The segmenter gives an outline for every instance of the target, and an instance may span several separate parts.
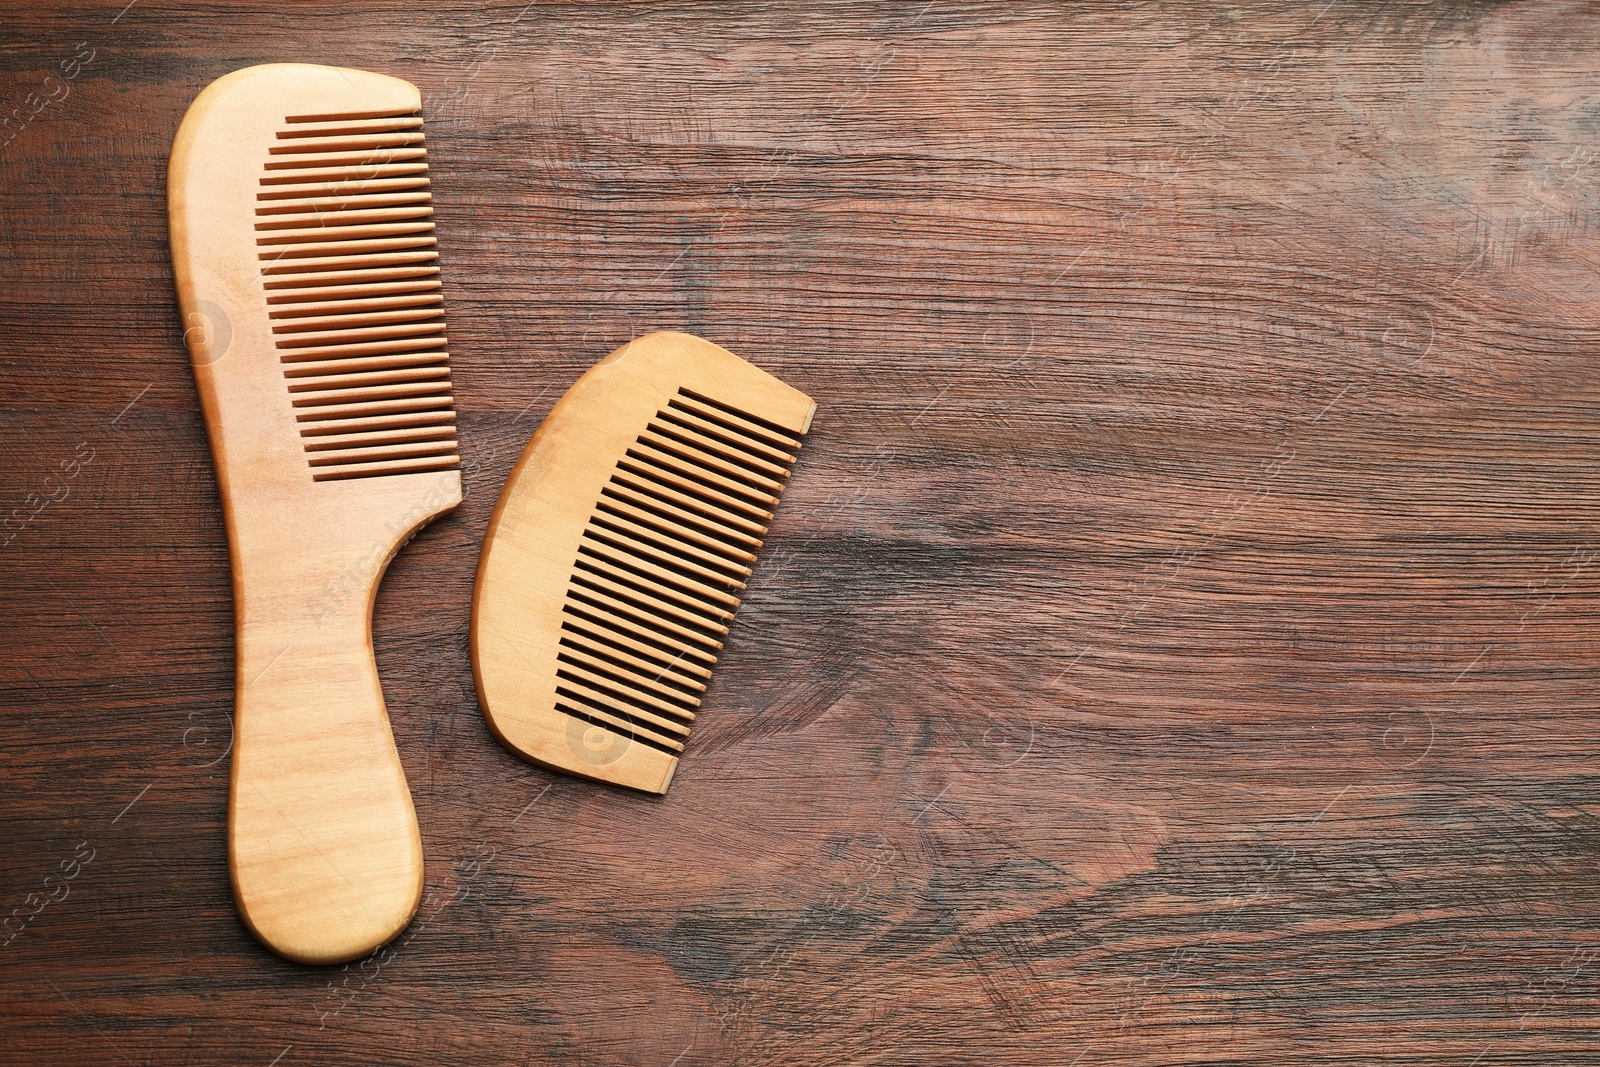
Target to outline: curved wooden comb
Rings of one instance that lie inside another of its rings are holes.
[[[422,845],[373,660],[370,625],[378,581],[393,554],[425,523],[459,503],[461,488],[419,94],[408,82],[362,71],[294,64],[251,67],[216,80],[195,99],[178,132],[169,167],[169,211],[175,280],[227,520],[236,610],[236,717],[230,781],[229,858],[236,900],[246,924],[269,948],[301,962],[334,963],[361,956],[396,935],[414,914],[422,889]]]
[[[815,407],[810,398],[716,345],[682,333],[656,333],[623,346],[583,376],[554,408],[515,465],[489,522],[475,588],[472,627],[473,664],[479,697],[490,727],[503,744],[522,757],[558,769],[654,793],[666,792],[742,590]]]

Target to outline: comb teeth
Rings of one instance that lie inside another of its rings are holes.
[[[256,224],[258,254],[269,319],[313,479],[323,481],[456,469],[459,460],[422,120],[415,111],[289,116],[269,149],[257,195]]]
[[[680,752],[743,589],[801,442],[797,433],[704,395],[680,388],[616,464],[584,529],[566,591],[557,658],[556,708],[569,716],[672,755]]]

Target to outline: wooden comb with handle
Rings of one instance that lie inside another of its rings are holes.
[[[236,618],[236,715],[230,779],[229,860],[236,901],[244,921],[261,941],[288,959],[333,964],[362,956],[400,932],[416,910],[422,887],[422,844],[374,664],[370,627],[377,584],[392,555],[429,520],[460,503],[461,487],[419,92],[406,81],[361,71],[293,63],[241,69],[210,84],[191,105],[175,138],[168,180],[171,248],[183,322],[219,481],[229,540]]]
[[[716,345],[682,333],[658,333],[630,342],[585,374],[553,409],[516,464],[501,494],[486,535],[474,592],[471,647],[478,694],[490,727],[503,744],[526,760],[652,793],[665,793],[774,508],[816,407],[810,398]]]

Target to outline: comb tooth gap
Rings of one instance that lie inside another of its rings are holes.
[[[446,378],[421,378],[411,381],[381,381],[371,384],[320,381],[313,383],[315,387],[292,392],[292,405],[298,409],[308,409],[333,404],[363,403],[404,397],[428,399],[443,404],[450,400],[450,381]]]
[[[268,305],[292,304],[311,301],[325,301],[348,295],[362,295],[435,290],[439,288],[439,269],[436,263],[411,266],[400,266],[334,276],[316,275],[303,278],[265,279],[263,283],[267,291]]]
[[[296,416],[297,422],[316,422],[384,415],[412,415],[420,419],[439,420],[428,417],[436,415],[441,410],[453,420],[454,416],[451,398],[447,395],[420,399],[410,398],[399,400],[328,404],[316,406],[308,406]],[[302,429],[303,434],[312,432]]]
[[[675,617],[711,625],[725,634],[726,624],[734,614],[727,607],[686,595],[647,576],[641,576],[625,567],[612,558],[589,551],[585,552],[581,545],[574,565],[576,569],[585,571],[603,581],[619,585],[668,608]]]
[[[269,275],[310,275],[339,273],[340,275],[320,284],[342,284],[358,277],[366,281],[368,272],[393,269],[422,264],[435,265],[437,260],[437,252],[430,250],[394,250],[373,255],[354,255],[330,256],[317,259],[293,259],[264,262],[262,272]],[[270,287],[298,287],[318,283],[314,280],[297,278],[292,281],[276,286],[266,283]]]
[[[261,274],[274,277],[264,278],[263,284],[270,288],[294,287],[301,288],[319,285],[332,285],[368,280],[367,272],[401,270],[423,266],[437,267],[438,254],[430,247],[358,251],[349,254],[331,255],[325,251],[316,256],[261,256]],[[284,276],[301,276],[283,285],[266,285]]]
[[[767,531],[759,516],[750,514],[747,509],[725,503],[689,483],[641,463],[625,458],[618,462],[614,482],[642,492],[648,491],[649,495],[666,498],[707,521],[741,532],[759,542]]]
[[[423,121],[415,116],[376,120],[349,120],[316,124],[309,124],[276,132],[274,148],[287,146],[370,139],[383,139],[399,137],[420,138],[423,134]]]
[[[450,404],[450,381],[419,381],[415,382],[397,382],[398,389],[388,390],[383,386],[356,386],[351,389],[329,389],[325,387],[309,394],[294,394],[293,406],[303,413],[307,413],[330,406],[366,405],[394,400],[404,400],[411,403],[409,410],[422,415],[424,408],[448,408]]]
[[[295,129],[279,130],[275,136],[279,139],[289,139],[326,136],[330,135],[377,132],[393,130],[420,129],[423,123],[421,117],[413,112],[405,115],[364,118],[353,116],[343,116],[338,118],[297,124]]]
[[[274,329],[276,346],[284,350],[347,345],[352,343],[411,337],[437,336],[442,339],[444,328],[443,316],[437,308],[420,316],[415,313],[390,314],[374,323],[353,322],[341,328],[313,327],[297,330],[293,327]]]
[[[569,579],[571,585],[582,588],[597,596],[605,596],[651,616],[661,625],[677,629],[712,642],[720,649],[720,640],[729,630],[722,619],[729,617],[713,615],[710,611],[687,606],[641,583],[610,573],[582,559],[577,559]]]
[[[268,317],[275,321],[274,330],[292,328],[299,320],[338,319],[368,313],[409,308],[442,308],[442,293],[437,286],[429,286],[419,291],[373,296],[354,296],[340,300],[312,300],[286,305],[274,305]]]
[[[594,702],[581,702],[558,695],[556,707],[573,717],[601,726],[606,732],[636,741],[649,747],[656,748],[673,755],[681,753],[683,746],[681,741],[674,738],[665,731],[650,729],[623,709],[595,707]]]
[[[800,444],[779,439],[741,424],[713,409],[696,405],[685,397],[679,396],[669,401],[669,409],[681,414],[689,415],[715,426],[752,446],[788,455],[791,465]]]
[[[704,595],[736,607],[739,601],[733,590],[742,589],[745,583],[715,567],[715,559],[702,562],[700,555],[680,542],[655,538],[610,521],[597,521],[593,515],[582,537],[593,542],[597,552],[623,553],[636,564],[660,572],[664,578],[680,582],[695,589],[704,591]]]
[[[729,528],[659,494],[651,494],[646,488],[635,488],[625,480],[615,479],[602,489],[602,495],[626,509],[629,520],[659,531],[670,537],[683,530],[695,535],[695,543],[728,557],[743,575],[749,573],[746,564],[753,562],[761,544],[760,537]],[[604,500],[597,507],[607,511]]]
[[[288,320],[273,322],[272,332],[278,336],[373,326],[395,325],[434,320],[443,321],[442,297],[437,291],[428,295],[406,299],[398,306],[391,302],[364,303],[354,301],[342,309],[336,305],[331,315],[326,307],[321,314],[303,311],[292,317],[281,313],[273,317]]]
[[[329,146],[313,151],[300,150],[291,154],[273,153],[264,166],[270,177],[291,171],[340,174],[349,179],[365,179],[389,175],[378,168],[425,162],[427,155],[426,147],[420,144],[391,146],[370,150],[342,150]]]
[[[454,426],[419,426],[375,432],[331,435],[306,439],[304,447],[307,452],[333,450],[403,443],[414,441],[434,441],[454,439],[455,431]]]
[[[353,324],[349,329],[298,333],[285,333],[274,338],[284,360],[299,363],[311,357],[307,353],[325,352],[329,357],[336,358],[343,355],[377,354],[404,350],[408,347],[419,350],[443,347],[446,341],[442,317],[435,317],[423,320],[365,326]],[[375,350],[376,345],[392,346]]]
[[[393,108],[371,111],[345,112],[334,112],[287,116],[284,122],[294,125],[313,124],[318,123],[408,117],[418,116],[418,109],[413,108]]]
[[[654,691],[625,675],[619,675],[606,665],[588,662],[569,649],[563,648],[558,651],[558,678],[563,667],[578,677],[568,678],[610,698],[631,710],[635,708],[682,726],[685,735],[696,716],[694,709],[700,705],[699,699],[679,693]]]
[[[307,462],[314,468],[360,471],[374,470],[381,466],[432,464],[458,465],[458,450],[453,438],[445,441],[423,442],[415,444],[349,449],[338,452],[307,452]]]
[[[680,537],[711,552],[717,552],[742,566],[755,562],[755,554],[762,549],[762,537],[711,520],[698,509],[684,506],[660,493],[653,493],[649,485],[634,485],[629,479],[611,475],[611,480],[602,488],[597,506],[603,510],[609,500],[614,510],[625,512],[632,521],[657,529],[662,522],[667,522],[666,535],[672,537]]]
[[[327,128],[316,129],[304,128],[279,134],[275,142],[268,147],[269,155],[285,155],[297,153],[377,149],[384,149],[424,143],[425,135],[420,124],[384,128],[348,129],[343,131]]]
[[[791,442],[794,449],[798,449],[803,438],[800,432],[741,409],[732,406],[718,399],[681,386],[678,393],[684,397],[765,430],[775,435],[778,439]]]
[[[296,408],[307,408],[325,403],[347,403],[350,389],[383,389],[388,386],[397,395],[426,383],[430,390],[443,394],[450,392],[450,365],[443,360],[397,355],[377,360],[341,360],[331,363],[285,363],[283,374],[290,384]],[[443,371],[431,375],[426,371]]]
[[[644,734],[635,732],[621,721],[609,717],[603,718],[591,713],[580,710],[568,704],[557,701],[556,708],[564,714],[599,727],[609,732],[672,755],[677,755],[682,752],[682,745],[674,742],[665,742]]]
[[[421,226],[422,222],[432,223],[435,204],[423,197],[421,202],[363,208],[357,210],[292,211],[256,211],[256,244],[265,246],[291,234],[299,234],[298,240],[336,240],[350,234],[357,226]]]
[[[354,418],[327,418],[312,424],[301,423],[301,433],[306,451],[334,449],[335,443],[324,446],[319,443],[347,441],[355,445],[380,442],[386,438],[445,441],[455,447],[457,429],[453,419],[454,413],[448,397],[410,397],[405,399],[409,406],[399,409],[416,417],[389,427],[372,427],[359,424],[371,416],[358,416]]]
[[[368,172],[368,168],[426,161],[427,147],[422,136],[382,135],[373,137],[326,138],[284,143],[270,147],[266,171],[278,174],[294,171],[325,170],[340,170],[353,173],[352,177],[365,179],[380,176]]]
[[[574,680],[570,671],[564,671],[558,667],[556,689],[557,695],[579,704],[588,710],[618,717],[635,730],[642,730],[662,740],[680,741],[688,736],[690,728],[683,723],[645,711],[632,701],[623,700],[585,681]]]
[[[772,507],[777,503],[777,495],[753,487],[726,474],[721,470],[684,453],[681,449],[669,449],[651,440],[648,435],[641,435],[626,454],[633,458],[691,480],[709,490],[753,509],[765,519],[769,519]]]
[[[696,691],[703,692],[711,676],[711,665],[686,655],[687,649],[678,649],[669,657],[665,651],[625,635],[607,634],[598,629],[588,628],[580,613],[566,612],[570,617],[562,619],[561,628],[590,647],[598,645],[614,654],[633,658],[665,674],[671,671],[675,676],[674,683],[692,686]]]
[[[573,676],[574,672],[558,667],[556,674],[559,680],[556,687],[558,694],[592,709],[626,717],[637,728],[645,729],[660,737],[686,738],[690,731],[689,727],[668,717],[646,709],[633,700],[625,699],[619,694],[588,680]]]
[[[345,468],[368,463],[384,463],[411,459],[455,457],[458,451],[453,439],[446,441],[403,442],[391,444],[375,444],[336,451],[307,451],[307,461],[312,468],[340,467]]]
[[[744,587],[743,579],[750,574],[750,564],[730,560],[725,549],[720,553],[686,539],[682,529],[664,530],[657,526],[644,524],[609,506],[603,499],[590,518],[585,535],[615,548],[650,559],[663,568],[708,586],[730,592]]]
[[[415,247],[422,239],[410,235],[433,234],[435,229],[430,208],[420,213],[410,212],[411,217],[395,221],[361,222],[339,219],[308,227],[289,229],[258,225],[257,246],[265,250],[259,255],[279,258],[292,255],[321,255],[330,250],[366,250],[375,245],[381,250],[393,247]]]
[[[387,181],[426,179],[427,165],[425,160],[406,160],[394,162],[371,164],[365,167],[351,167],[299,168],[291,172],[278,163],[279,171],[260,178],[259,184],[264,191],[257,196],[270,196],[280,187],[292,187],[285,190],[284,195],[300,196],[302,188],[323,187],[335,189]]]
[[[402,428],[431,427],[455,431],[452,398],[445,389],[424,394],[373,400],[350,399],[346,397],[297,398],[295,405],[296,420],[303,438],[324,438],[332,436]],[[369,425],[386,418],[391,420],[388,425]]]
[[[427,458],[351,467],[322,469],[313,471],[313,480],[318,482],[392,476],[401,474],[432,473],[460,469],[459,458],[453,456],[446,459]]]
[[[584,684],[609,695],[616,694],[617,701],[629,707],[642,707],[672,721],[690,722],[695,718],[694,713],[671,703],[657,703],[669,694],[665,691],[648,688],[641,680],[617,674],[607,666],[584,657],[574,650],[564,647],[557,654],[557,677]],[[673,698],[684,699],[682,694],[672,693]],[[621,699],[625,693],[630,699]]]
[[[572,597],[570,589],[567,600],[563,605],[563,611],[589,624],[611,632],[626,641],[636,642],[676,657],[690,656],[699,661],[699,665],[709,668],[715,665],[716,650],[707,651],[680,641],[669,643],[666,638],[624,627],[604,613],[609,609],[601,607],[597,613],[594,607]]]
[[[432,410],[416,410],[414,406],[403,409],[395,413],[364,416],[319,415],[315,412],[297,415],[296,420],[303,438],[314,439],[321,436],[354,433],[379,432],[406,427],[447,426],[454,432],[454,411],[451,405],[442,402]]]
[[[698,438],[714,441],[736,454],[758,458],[786,472],[793,466],[797,458],[794,454],[769,447],[747,438],[741,437],[721,425],[702,418],[685,407],[676,406],[674,401],[657,414],[658,419],[673,424]]]
[[[282,349],[281,361],[287,364],[300,363],[321,363],[327,361],[341,361],[354,370],[358,364],[367,364],[360,369],[375,369],[383,361],[376,357],[389,357],[389,362],[409,358],[426,357],[436,361],[446,358],[445,348],[446,340],[441,334],[430,334],[425,336],[383,340],[366,341],[315,347]],[[358,357],[375,357],[369,361]]]
[[[373,268],[336,275],[317,273],[297,277],[263,278],[267,302],[275,307],[310,302],[325,302],[352,296],[376,295],[440,290],[439,268],[434,255],[432,262]]]
[[[415,382],[406,382],[364,386],[339,387],[330,389],[325,387],[317,392],[296,395],[293,402],[295,407],[302,408],[332,403],[349,403],[379,401],[387,399],[436,400],[442,403],[450,399],[448,385],[435,381],[424,380]]]
[[[756,487],[775,494],[779,493],[792,472],[787,468],[766,460],[748,450],[735,450],[706,435],[687,432],[663,420],[650,423],[646,436],[662,439],[713,458],[738,471]]]
[[[295,397],[295,407],[306,407],[345,402],[334,397],[323,398],[317,394],[343,392],[329,383],[344,376],[344,372],[365,374],[393,370],[407,370],[434,367],[442,369],[448,366],[444,359],[425,357],[432,356],[437,357],[439,353],[426,353],[419,355],[407,354],[384,357],[376,357],[312,364],[284,364],[285,378],[291,381],[323,380],[317,389]],[[447,381],[439,381],[434,391],[440,394],[449,394],[450,387]]]
[[[628,448],[617,467],[645,477],[645,467],[656,481],[667,484],[681,492],[697,497],[709,504],[763,526],[771,517],[770,506],[776,499],[763,500],[695,469],[675,462],[672,456],[642,449],[637,444]]]
[[[258,195],[256,229],[314,228],[329,224],[339,226],[368,221],[401,220],[431,214],[433,207],[430,190],[424,187],[391,192],[351,193],[326,197],[265,199]]]
[[[376,256],[432,248],[436,246],[436,236],[413,236],[364,238],[345,241],[322,241],[315,243],[271,246],[257,257],[265,263],[276,263],[287,260],[349,258],[370,255]],[[425,231],[431,235],[434,228],[430,222]]]
[[[782,491],[787,472],[775,468],[776,473],[767,473],[746,460],[742,462],[723,454],[717,447],[658,426],[653,422],[637,440],[639,444],[699,467],[758,495],[775,501]]]
[[[618,538],[602,527],[591,526],[585,530],[579,545],[580,553],[587,551],[600,558],[639,572],[640,576],[676,587],[684,594],[720,606],[731,613],[739,605],[738,597],[728,590],[740,583],[685,564],[682,555],[672,551],[663,551],[659,546],[639,538]]]
[[[390,435],[412,439],[436,438],[454,440],[456,434],[453,407],[449,396],[429,395],[401,398],[405,406],[395,403],[396,414],[412,416],[387,426],[375,426],[365,424],[379,416],[360,414],[353,416],[336,416],[313,420],[297,419],[307,451],[316,448],[319,441],[356,440],[377,440]],[[298,414],[309,409],[297,409]]]
[[[331,375],[319,378],[299,378],[290,381],[289,386],[290,394],[341,391],[354,387],[364,387],[391,384],[430,382],[436,383],[436,388],[449,389],[449,366],[442,363],[375,371]]]
[[[589,526],[578,540],[578,564],[589,559],[589,569],[604,568],[608,577],[625,585],[643,583],[641,591],[665,600],[684,601],[681,608],[708,616],[720,625],[727,623],[739,605],[739,598],[717,587],[704,576],[686,581],[684,573],[693,574],[693,566],[672,562],[675,546],[650,544],[644,537],[613,537],[601,526]],[[663,546],[668,552],[658,555]]]
[[[671,666],[648,662],[636,654],[620,653],[614,649],[596,646],[594,639],[580,640],[581,629],[572,626],[568,620],[563,620],[561,628],[565,631],[557,641],[574,654],[605,663],[615,670],[623,671],[638,678],[644,684],[664,688],[694,699],[698,706],[698,696],[706,690],[705,682],[672,671]]]
[[[648,659],[643,652],[622,649],[612,642],[587,632],[572,619],[562,619],[558,642],[565,649],[560,653],[583,657],[619,674],[629,685],[642,686],[651,691],[662,690],[662,695],[689,702],[684,707],[697,708],[706,689],[710,674],[709,669],[695,664],[686,664],[681,655],[670,660]]]
[[[291,307],[275,307],[269,311],[273,332],[279,336],[313,332],[320,330],[336,332],[346,327],[395,325],[433,320],[444,320],[442,295],[436,286],[431,291],[401,295],[379,300],[307,301]]]
[[[308,449],[308,463],[313,467],[344,466],[361,463],[427,456],[454,456],[459,450],[452,434],[446,439],[388,443],[375,442],[336,450],[318,450]]]
[[[702,524],[695,515],[679,516],[670,509],[652,506],[652,501],[631,497],[621,483],[612,483],[604,488],[591,520],[628,537],[655,545],[660,551],[677,553],[698,565],[733,579],[741,579],[749,575],[761,543],[757,538],[721,536],[716,528]],[[609,517],[610,523],[602,519],[602,515]]]
[[[591,707],[599,706],[616,715],[629,717],[642,728],[660,737],[687,738],[691,728],[676,716],[643,701],[637,694],[626,692],[604,684],[604,680],[574,666],[570,661],[559,658],[556,673],[557,693],[570,699],[577,699]]]
[[[425,136],[421,131],[375,131],[370,133],[345,135],[331,134],[274,144],[268,148],[269,155],[275,157],[290,157],[303,155],[350,151],[373,154],[424,144]]]
[[[258,244],[273,243],[297,234],[296,241],[312,234],[321,238],[336,238],[351,234],[358,228],[393,227],[392,232],[408,232],[398,227],[423,219],[430,219],[433,213],[431,201],[425,199],[420,202],[398,205],[276,213],[257,211]]]
[[[425,167],[417,173],[378,178],[335,181],[300,181],[291,183],[279,182],[261,188],[256,194],[258,214],[276,210],[278,204],[318,204],[371,197],[380,198],[388,195],[429,197],[431,185]]]
[[[635,601],[574,575],[570,579],[566,597],[591,609],[649,630],[663,638],[698,649],[713,660],[722,646],[719,641],[663,618],[647,605],[639,605]]]
[[[619,469],[613,476],[607,488],[629,494],[628,500],[646,506],[655,503],[657,512],[664,507],[691,517],[694,521],[717,530],[721,536],[733,543],[741,540],[757,547],[765,533],[764,528],[710,508],[703,501],[678,491],[672,486],[646,476],[638,476],[618,465]]]

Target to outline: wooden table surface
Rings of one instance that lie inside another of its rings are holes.
[[[1600,236],[1600,8],[1580,3],[1454,3],[723,5],[114,3],[0,14],[0,140],[0,392],[4,403],[0,807],[0,1062],[39,1064],[1103,1065],[1232,1064],[1600,1065]],[[380,957],[326,970],[289,964],[256,945],[234,914],[224,855],[232,676],[229,570],[214,475],[175,310],[165,231],[165,157],[184,107],[215,76],[284,59],[368,68],[410,79],[424,91],[466,472],[466,502],[398,556],[376,603],[376,653],[426,843],[426,899],[413,925]],[[658,800],[562,776],[514,760],[487,733],[472,689],[467,616],[478,545],[503,478],[542,416],[583,369],[635,334],[682,328],[730,348],[816,397],[820,413],[671,793]]]

